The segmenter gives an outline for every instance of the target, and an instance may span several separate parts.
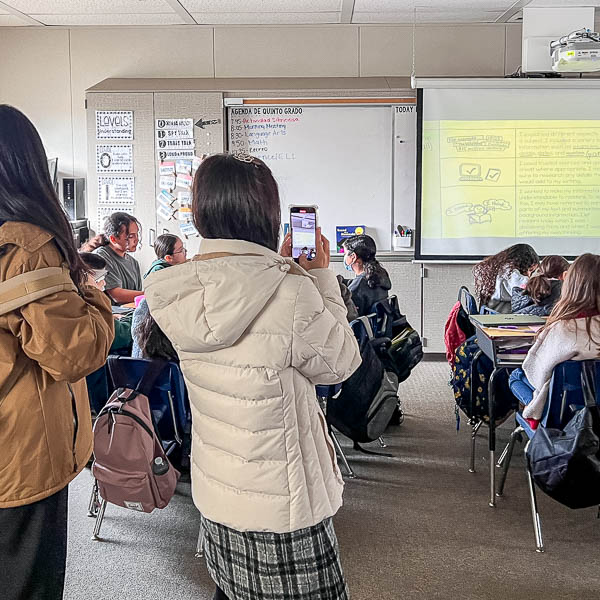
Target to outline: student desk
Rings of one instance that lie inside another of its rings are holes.
[[[545,318],[527,315],[499,314],[491,315],[471,315],[470,319],[476,329],[477,343],[480,349],[492,362],[494,367],[488,382],[488,393],[489,431],[488,436],[490,459],[490,507],[495,507],[495,437],[495,379],[502,370],[511,370],[520,366],[524,360],[527,353],[512,352],[506,347],[530,348],[533,344],[536,332],[545,322]],[[476,354],[473,361],[480,355]]]

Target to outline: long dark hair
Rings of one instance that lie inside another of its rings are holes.
[[[530,296],[536,304],[539,304],[545,299],[551,295],[552,287],[551,280],[559,278],[563,273],[569,269],[569,262],[564,258],[557,255],[551,255],[543,258],[535,275],[530,278],[525,289],[526,294]]]
[[[143,357],[150,359],[160,358],[171,361],[178,360],[177,354],[170,341],[163,332],[148,310],[141,322],[137,325],[135,336]]]
[[[473,269],[473,274],[475,281],[475,290],[482,304],[487,304],[494,293],[496,286],[497,277],[502,274],[517,269],[521,274],[525,275],[530,268],[539,262],[539,257],[533,248],[527,244],[516,244],[502,251],[495,255],[489,257],[476,265]]]
[[[205,238],[218,238],[243,240],[262,245],[277,252],[281,219],[280,199],[277,184],[269,168],[258,158],[245,155],[216,154],[209,157],[202,162],[196,173],[193,185],[193,199],[192,206],[193,220],[197,230]]]
[[[365,278],[369,287],[374,288],[380,286],[388,277],[387,271],[382,266],[376,258],[377,247],[373,238],[367,235],[357,235],[346,239],[343,243],[346,253],[354,253],[362,261],[365,271]]]
[[[53,236],[56,245],[69,267],[72,279],[79,287],[86,279],[86,270],[77,252],[71,227],[53,186],[49,171],[47,157],[40,136],[31,121],[21,112],[13,107],[3,104],[0,108],[0,220],[28,223],[39,227]]]
[[[82,245],[81,250],[85,252],[91,252],[96,249],[110,244],[110,236],[118,237],[124,230],[128,235],[130,226],[134,223],[137,225],[141,236],[141,224],[134,216],[124,212],[114,212],[105,219],[103,227],[103,232],[95,236]]]
[[[157,237],[154,244],[154,250],[157,258],[162,259],[168,255],[172,255],[174,251],[176,243],[179,239],[177,235],[169,233],[163,234]]]

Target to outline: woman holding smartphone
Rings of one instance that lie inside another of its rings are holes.
[[[346,320],[346,312],[335,276],[329,269],[329,242],[316,230],[316,257],[311,261],[300,255],[299,266],[292,261],[289,236],[277,254],[281,218],[278,187],[267,165],[252,156],[220,154],[205,159],[196,173],[193,190],[193,219],[203,238],[199,255],[179,268],[150,274],[146,280],[146,296],[152,315],[176,348],[189,392],[193,419],[192,484],[194,501],[201,513],[204,552],[210,574],[218,586],[214,598],[249,600],[258,598],[319,599],[344,599],[348,597],[331,518],[342,505],[343,483],[324,418],[315,397],[315,385],[339,383],[347,378],[360,364],[359,348]]]

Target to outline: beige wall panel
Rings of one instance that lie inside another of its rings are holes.
[[[504,76],[505,34],[505,25],[446,25],[432,25],[426,27],[418,26],[416,32],[416,74],[421,77],[464,76]],[[362,26],[360,33],[360,76],[410,76],[412,65],[412,27]]]
[[[58,156],[60,173],[72,175],[72,142],[69,61],[69,32],[65,30],[17,29],[3,28],[0,33],[0,103],[6,103],[14,106],[25,113],[33,122],[40,133],[49,157]]]
[[[134,114],[134,141],[115,140],[114,144],[133,144],[133,172],[135,187],[135,207],[133,212],[142,225],[142,233],[140,237],[141,248],[135,253],[135,257],[141,264],[143,268],[151,263],[155,256],[153,249],[149,244],[149,229],[156,229],[156,222],[154,168],[155,163],[154,140],[154,122],[153,93],[116,93],[89,93],[88,98],[88,110],[83,112],[87,119],[87,182],[88,214],[92,229],[97,232],[101,231],[103,223],[98,223],[97,216],[98,194],[98,175],[96,169],[96,144],[112,144],[114,142],[104,140],[100,141],[96,140],[95,110],[132,110]]]
[[[506,37],[505,70],[506,75],[512,74],[521,64],[522,34],[522,26],[519,24],[506,25]]]
[[[142,28],[84,28],[71,30],[73,113],[75,169],[77,175],[85,176],[86,164],[85,116],[84,102],[86,89],[107,78],[114,77],[213,77],[212,29],[196,27]]]
[[[334,26],[332,27],[228,28],[215,28],[215,77],[358,77],[358,27]]]
[[[423,280],[423,335],[426,339],[425,352],[430,353],[445,352],[444,335],[444,326],[451,309],[456,302],[460,286],[465,285],[474,293],[474,284],[471,264],[462,265],[452,264],[425,264],[425,271],[426,275]]]

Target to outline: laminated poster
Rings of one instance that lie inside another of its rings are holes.
[[[96,145],[96,171],[99,173],[111,173],[116,172],[129,173],[133,173],[133,144],[108,144],[106,145]]]
[[[98,176],[98,204],[111,204],[118,203],[124,205],[133,205],[135,202],[135,197],[134,176]]]
[[[133,111],[95,111],[96,121],[96,139],[101,140],[105,139],[122,140],[134,140],[133,123]]]

